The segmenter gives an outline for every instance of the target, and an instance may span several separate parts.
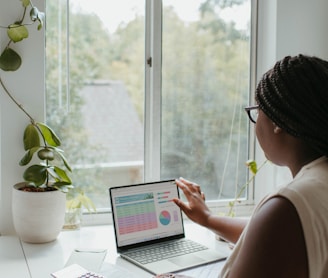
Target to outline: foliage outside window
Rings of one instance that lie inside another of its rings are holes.
[[[100,1],[72,0],[49,0],[47,4],[47,73],[47,120],[59,133],[64,142],[75,144],[65,146],[73,168],[73,180],[86,191],[99,209],[109,207],[108,186],[142,182],[144,178],[144,135],[145,69],[150,66],[146,63],[145,50],[145,24],[149,22],[145,17],[145,1],[122,1],[122,5],[128,5],[121,9],[117,2],[109,3],[103,0],[103,9],[107,10],[107,18],[96,13],[96,6]],[[232,199],[248,178],[244,163],[248,158],[248,122],[242,108],[249,103],[250,57],[250,0],[217,1],[213,0],[194,0],[187,4],[194,9],[187,14],[181,4],[187,1],[173,1],[163,0],[162,21],[162,70],[156,74],[161,74],[161,98],[153,101],[161,101],[161,111],[160,178],[164,179],[182,176],[201,184],[208,200]],[[105,18],[116,20],[115,14],[120,16],[117,25],[107,22]]]

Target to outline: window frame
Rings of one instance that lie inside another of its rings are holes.
[[[145,15],[146,19],[145,26],[145,107],[144,125],[145,127],[144,148],[144,179],[146,182],[160,179],[161,135],[161,84],[162,50],[162,1],[146,0],[146,11]]]
[[[162,1],[150,0],[146,0],[146,5],[145,48],[145,133],[145,139],[144,178],[146,182],[160,179],[160,164],[161,140],[160,136],[161,132],[160,125],[161,127],[161,81],[162,53]],[[257,30],[258,4],[258,0],[251,0],[251,29],[250,52],[250,82],[249,87],[250,89],[249,102],[252,103],[254,98],[254,92],[256,84],[256,64],[257,60],[256,55]],[[249,127],[249,157],[255,155],[255,137],[254,130]]]
[[[144,179],[146,182],[160,180],[161,148],[161,78],[162,56],[162,1],[152,0],[146,0],[145,23],[145,116],[144,120],[145,130],[144,137],[145,135],[144,172]],[[258,0],[251,0],[251,26],[250,49],[250,63],[249,102],[253,104],[256,82],[256,61],[257,63],[256,50],[257,34]],[[250,183],[246,192],[246,198],[241,201],[236,208],[236,211],[239,216],[249,216],[254,207],[255,193],[254,182]],[[91,213],[84,213],[83,223],[92,224],[96,224],[111,223],[111,219],[106,216],[107,210],[97,211],[97,217]],[[212,200],[207,202],[210,209],[217,213],[228,210],[228,205],[230,200]],[[255,157],[256,142],[254,129],[250,124],[249,129],[248,152],[250,157]]]

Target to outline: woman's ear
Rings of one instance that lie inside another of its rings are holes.
[[[281,133],[282,131],[282,129],[274,123],[273,122],[274,129],[274,133],[277,134]]]

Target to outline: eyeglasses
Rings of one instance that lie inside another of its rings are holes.
[[[256,123],[258,117],[259,111],[259,105],[256,105],[247,107],[244,108],[251,122]]]

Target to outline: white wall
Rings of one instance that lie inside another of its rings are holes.
[[[24,169],[17,164],[24,154],[22,142],[24,128],[28,121],[27,117],[15,106],[1,88],[0,93],[0,171],[0,230],[1,234],[13,233],[13,229],[11,213],[11,195],[12,185],[18,182],[22,181],[22,174]],[[14,46],[17,52],[21,53],[23,63],[21,68],[16,72],[5,73],[0,70],[0,75],[7,87],[24,107],[31,113],[33,117],[39,121],[43,121],[44,115],[44,31],[36,31],[37,24],[29,27],[30,34],[30,38]],[[17,0],[11,0],[9,1],[1,1],[0,6],[0,26],[6,26],[18,19],[22,15],[21,1]],[[6,34],[6,29],[0,28],[0,47],[1,53],[8,42]],[[44,11],[44,0],[33,0],[33,3],[42,11]]]
[[[328,0],[269,0],[258,0],[259,4],[259,17],[258,28],[259,32],[258,43],[258,71],[259,77],[268,69],[272,66],[275,61],[280,59],[287,55],[296,55],[300,53],[318,56],[325,59],[328,59],[328,50],[327,46],[328,40],[327,33],[328,19],[327,15],[328,5]]]
[[[258,0],[259,10],[258,30],[259,30],[257,49],[258,50],[257,71],[257,80],[259,80],[264,72],[273,66],[275,62],[288,55],[304,54],[317,56],[324,59],[328,59],[328,38],[327,34],[328,18],[327,14],[328,8],[328,0]],[[268,191],[273,190],[275,186],[280,184],[285,177],[289,180],[290,176],[285,169],[269,166],[256,177],[256,187],[257,187],[255,199],[257,201],[265,195]],[[257,161],[264,161],[263,154],[259,147],[257,149]]]

